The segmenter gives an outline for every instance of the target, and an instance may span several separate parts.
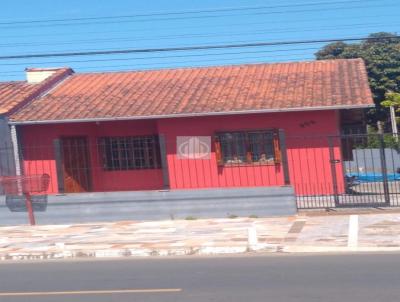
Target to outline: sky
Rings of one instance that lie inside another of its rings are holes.
[[[399,32],[400,22],[398,15],[400,8],[400,0],[283,0],[279,1],[243,0],[230,1],[226,0],[155,0],[149,1],[111,0],[70,0],[66,1],[52,0],[3,1],[0,13],[0,56],[106,50],[161,48],[267,42],[352,38],[364,37],[373,32],[385,31],[395,33]],[[110,55],[20,59],[0,59],[0,81],[25,80],[24,69],[30,67],[51,67],[70,66],[77,72],[92,72],[138,70],[184,67],[226,65],[251,63],[303,61],[315,59],[314,55],[325,43],[287,45],[189,51],[180,51],[157,53],[138,53]]]

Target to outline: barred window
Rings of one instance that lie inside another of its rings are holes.
[[[257,131],[245,131],[225,132],[217,133],[215,140],[215,146],[218,164],[243,164],[250,163],[269,164],[280,163],[280,149],[277,130],[259,130]]]
[[[102,162],[104,170],[109,170],[111,171],[118,170],[151,169],[160,168],[160,154],[158,136],[136,136],[134,137],[103,137],[99,139],[99,144],[103,161]]]

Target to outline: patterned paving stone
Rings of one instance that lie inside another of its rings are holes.
[[[184,220],[147,222],[121,221],[113,223],[104,223],[56,226],[39,226],[31,227],[25,226],[0,228],[0,259],[40,259],[74,257],[113,257],[138,256],[182,255],[245,252],[250,249],[247,236],[249,228],[256,228],[258,241],[257,246],[251,248],[262,251],[309,251],[316,250],[331,251],[335,248],[347,248],[349,221],[349,215],[331,216],[308,216],[272,218],[207,219],[190,221]],[[400,215],[394,214],[380,214],[378,215],[359,215],[359,223],[358,246],[364,248],[381,248],[400,249]]]

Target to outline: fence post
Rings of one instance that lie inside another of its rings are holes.
[[[167,158],[166,145],[165,135],[163,134],[159,134],[160,155],[161,159],[161,164],[163,180],[163,186],[166,190],[170,189],[169,175]]]
[[[281,148],[281,161],[283,169],[284,179],[284,184],[286,185],[290,185],[290,178],[288,162],[287,150],[286,141],[286,137],[283,129],[279,129],[278,133],[280,146]]]
[[[334,145],[333,141],[334,137],[328,137],[329,152],[331,171],[332,176],[333,188],[334,198],[335,206],[339,206],[339,197],[337,180],[337,176],[336,169],[337,159],[335,159],[334,149]]]
[[[380,145],[380,152],[381,168],[383,184],[385,203],[390,206],[390,195],[388,181],[386,159],[385,149],[384,134],[380,133],[379,135],[378,133]]]
[[[60,139],[56,139],[53,141],[55,156],[56,169],[57,177],[58,189],[59,193],[63,193],[65,192],[64,183],[64,177],[63,172],[64,174],[62,163],[63,162],[62,157],[62,152],[61,141]]]

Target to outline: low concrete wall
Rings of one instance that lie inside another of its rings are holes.
[[[48,197],[48,203],[45,211],[35,213],[37,224],[69,224],[91,222],[127,220],[146,220],[183,219],[190,216],[198,218],[208,218],[215,217],[224,218],[230,215],[245,216],[256,215],[260,217],[280,215],[293,215],[297,212],[294,191],[289,185],[282,187],[269,187],[247,188],[162,191],[151,191],[127,192],[69,194]],[[5,196],[0,196],[0,225],[10,225],[27,224],[27,212],[11,212],[5,201]]]

